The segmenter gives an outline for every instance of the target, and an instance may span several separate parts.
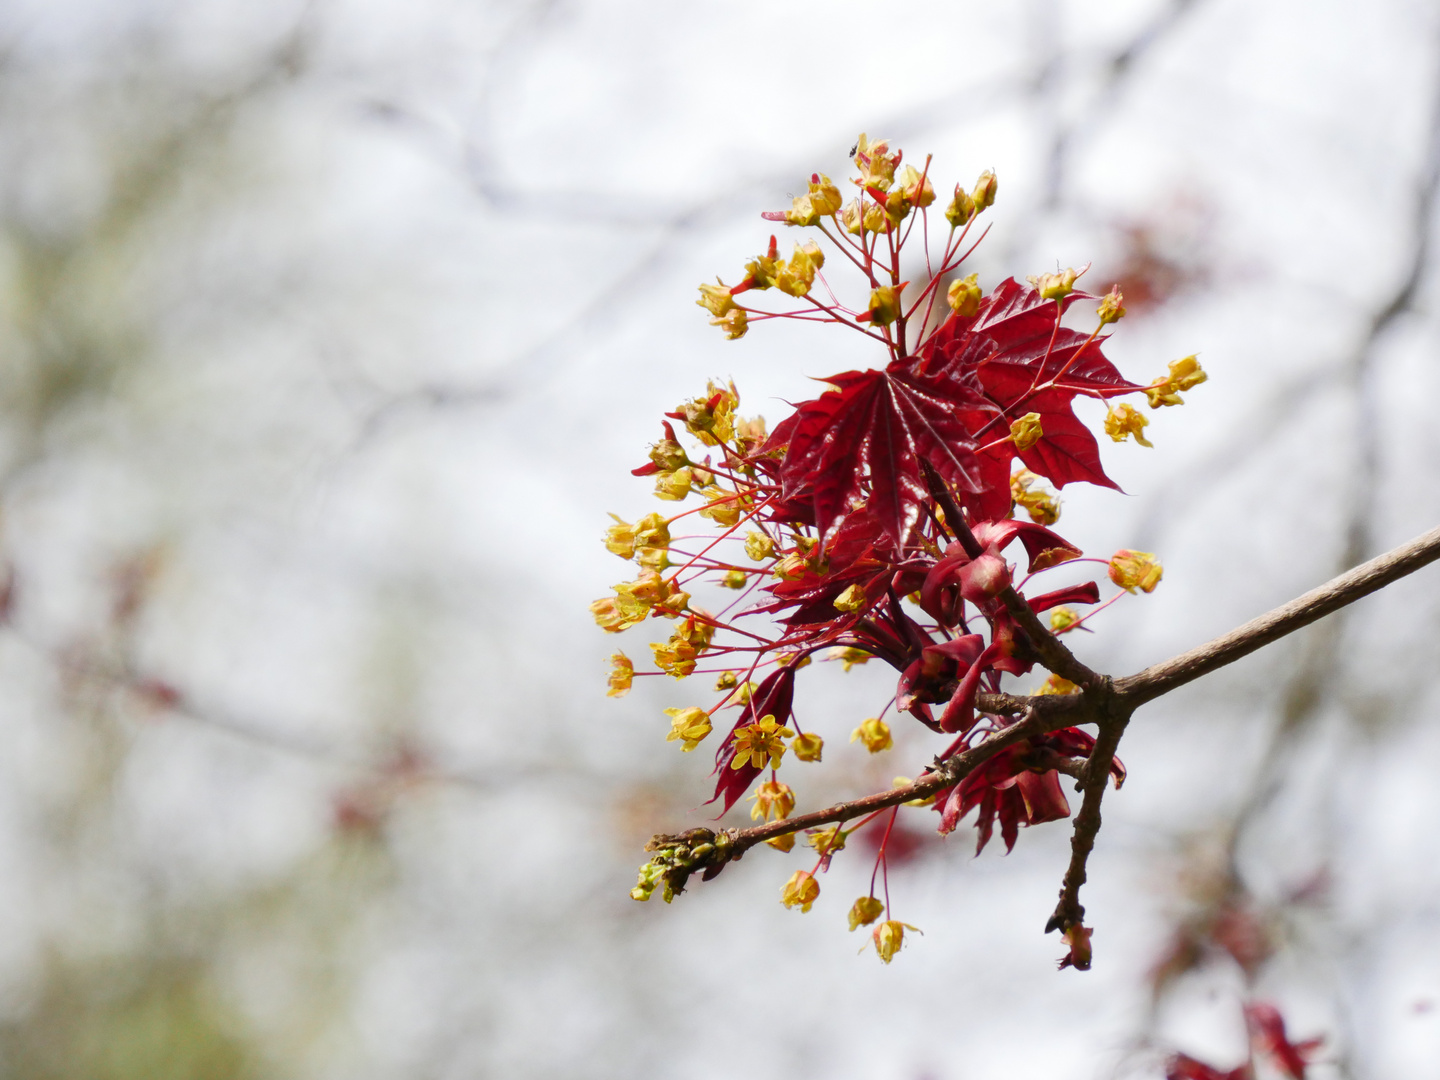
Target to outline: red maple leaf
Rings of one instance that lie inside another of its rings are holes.
[[[929,493],[919,465],[923,457],[948,482],[965,492],[980,493],[990,482],[970,431],[991,411],[972,372],[926,375],[916,371],[913,359],[908,358],[878,370],[846,372],[824,379],[836,388],[798,406],[792,421],[777,429],[765,449],[787,448],[780,472],[783,499],[791,500],[808,487],[812,489],[815,523],[822,536],[827,536],[850,510],[862,502],[897,546],[903,544]]]
[[[988,430],[975,432],[981,443],[992,443],[1005,435],[1005,423],[1031,411],[1040,414],[1044,436],[1029,449],[1019,454],[1026,467],[1061,487],[1078,480],[1116,488],[1102,469],[1095,437],[1073,413],[1073,398],[1078,394],[1100,398],[1133,392],[1140,387],[1124,379],[1101,351],[1102,340],[1056,324],[1062,307],[1010,278],[984,299],[974,317],[951,316],[929,339],[920,353],[918,369],[934,374],[975,375],[996,412]],[[1006,475],[1014,452],[1012,444],[999,443],[986,452],[997,459]],[[1073,293],[1064,300],[1065,307],[1079,299],[1094,299],[1083,293]]]

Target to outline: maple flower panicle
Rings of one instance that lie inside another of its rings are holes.
[[[799,761],[819,763],[822,759],[823,739],[819,735],[812,733],[799,733],[790,747]]]
[[[701,294],[701,299],[696,301],[697,305],[706,309],[713,316],[721,318],[736,307],[730,288],[717,278],[717,285],[711,285],[703,282],[698,288]]]
[[[1010,436],[1018,452],[1025,452],[1032,448],[1044,435],[1040,413],[1030,412],[1014,421],[1010,426]]]
[[[1108,576],[1113,583],[1133,594],[1137,588],[1146,593],[1151,593],[1162,578],[1163,568],[1154,554],[1126,549],[1121,549],[1114,554],[1109,562]]]
[[[612,669],[608,679],[607,697],[621,697],[628,693],[632,686],[633,676],[633,662],[621,651],[617,651],[611,658]]]
[[[734,755],[729,767],[738,770],[747,766],[759,769],[767,767],[778,768],[787,748],[783,740],[793,737],[795,733],[791,729],[779,725],[774,715],[767,714],[757,721],[739,728],[733,734]]]
[[[876,952],[884,963],[889,964],[893,958],[903,947],[905,929],[920,932],[917,927],[894,920],[890,920],[883,923],[872,932],[872,938]]]
[[[820,887],[813,875],[805,871],[796,871],[782,889],[782,902],[787,908],[799,906],[803,914],[807,913],[820,894]]]
[[[879,753],[890,748],[893,744],[892,734],[888,724],[880,718],[868,718],[852,732],[850,742],[860,741],[871,754]]]
[[[663,711],[672,718],[672,729],[665,741],[683,740],[682,752],[690,752],[712,732],[712,725],[709,715],[700,707],[668,708]]]
[[[1118,285],[1114,285],[1104,297],[1096,313],[1102,326],[1115,323],[1127,313],[1123,305],[1123,296]]]
[[[849,912],[849,928],[851,932],[863,925],[870,925],[884,912],[884,903],[874,896],[867,896],[856,899]]]
[[[1127,403],[1123,403],[1118,406],[1109,409],[1104,420],[1104,431],[1116,442],[1122,442],[1132,435],[1138,444],[1145,447],[1153,447],[1152,443],[1144,436],[1143,431],[1149,422],[1146,417]]]
[[[983,293],[978,283],[978,274],[973,273],[962,279],[957,279],[950,284],[947,291],[947,304],[956,315],[965,318],[974,316],[978,312]]]
[[[1208,380],[1208,374],[1201,368],[1195,355],[1192,355],[1170,363],[1168,373],[1164,379],[1145,389],[1150,407],[1155,408],[1184,404],[1179,392],[1188,390]]]

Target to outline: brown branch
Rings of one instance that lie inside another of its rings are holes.
[[[1008,586],[998,596],[1009,614],[1024,632],[1036,655],[1047,669],[1086,689],[1105,696],[1109,694],[1108,678],[1093,671],[1078,660],[1038,617],[1013,586]],[[944,512],[946,521],[971,559],[978,559],[983,553],[983,549],[968,526],[963,511],[956,503],[948,487],[930,463],[921,458],[921,465],[931,495]]]
[[[1424,567],[1440,557],[1440,526],[1335,578],[1325,584],[1201,646],[1113,683],[1117,697],[1133,708],[1233,662]]]

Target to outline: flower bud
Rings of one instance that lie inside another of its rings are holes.
[[[611,656],[612,669],[608,679],[607,697],[623,697],[631,689],[633,677],[633,662],[622,652],[617,652]]]
[[[987,170],[979,176],[971,196],[977,214],[994,204],[998,187],[996,175],[992,170]]]
[[[892,920],[883,923],[872,932],[872,937],[877,953],[887,965],[903,947],[904,933],[906,929],[918,931],[916,927],[896,921]]]
[[[978,274],[971,274],[964,278],[953,281],[947,289],[947,303],[955,314],[962,317],[972,317],[977,313],[983,293],[978,285]]]
[[[1144,436],[1143,431],[1150,421],[1126,402],[1115,408],[1109,409],[1104,420],[1104,431],[1116,442],[1122,442],[1133,435],[1138,444],[1145,447],[1153,447],[1152,443]]]
[[[1179,395],[1179,391],[1189,390],[1194,386],[1207,380],[1208,376],[1200,366],[1194,354],[1169,364],[1169,372],[1165,379],[1145,390],[1151,408],[1183,404],[1183,400]]]
[[[1118,285],[1114,285],[1102,300],[1097,312],[1101,325],[1107,325],[1116,322],[1126,314],[1126,310],[1123,306],[1123,296]]]
[[[957,185],[950,203],[945,210],[945,218],[953,228],[958,228],[969,222],[976,215],[976,207],[972,197]]]
[[[868,751],[873,754],[889,749],[893,744],[890,728],[886,722],[878,718],[868,718],[852,732],[850,743],[860,740]]]
[[[1070,267],[1065,270],[1055,273],[1045,273],[1027,278],[1043,299],[1054,300],[1062,300],[1074,290],[1074,285],[1080,273]]]
[[[1062,606],[1052,610],[1049,617],[1050,628],[1057,633],[1065,630],[1079,621],[1080,617],[1075,610],[1067,606]]]
[[[1108,574],[1113,583],[1133,594],[1137,588],[1146,593],[1152,592],[1161,579],[1163,572],[1161,564],[1153,554],[1125,549],[1121,549],[1114,554],[1109,562]]]
[[[744,547],[747,556],[754,561],[764,561],[773,557],[775,553],[774,541],[766,535],[758,531],[751,531],[747,534]]]
[[[802,912],[808,912],[820,893],[820,887],[813,875],[805,871],[796,871],[782,889],[782,902],[787,908],[800,906]]]
[[[745,588],[748,581],[748,577],[743,571],[737,570],[730,570],[724,575],[720,583],[723,587],[737,590]]]
[[[807,762],[820,762],[822,758],[823,746],[823,740],[819,735],[812,733],[802,733],[798,735],[790,746],[797,759]]]
[[[696,301],[697,305],[703,307],[716,317],[722,317],[735,307],[734,301],[730,289],[717,279],[718,284],[714,285],[703,283],[698,287],[701,294],[701,299]]]
[[[849,928],[852,932],[861,925],[869,925],[875,921],[884,910],[884,903],[877,898],[870,895],[856,900],[849,913]]]
[[[872,291],[868,307],[869,320],[875,325],[884,326],[892,324],[899,317],[901,309],[899,294],[902,287],[881,286]]]
[[[672,718],[672,730],[667,736],[667,741],[683,740],[682,751],[690,752],[711,733],[712,727],[709,715],[704,710],[697,707],[689,707],[684,709],[668,708],[663,711]]]
[[[1025,452],[1035,445],[1044,435],[1041,418],[1038,413],[1032,412],[1024,415],[1013,422],[1010,427],[1010,434],[1017,451]]]
[[[864,589],[858,584],[851,584],[834,599],[833,604],[836,610],[846,613],[853,613],[861,610],[867,606],[868,602]]]
[[[900,172],[896,180],[897,188],[911,207],[926,208],[934,202],[935,194],[933,187],[927,175],[911,166],[905,166]]]
[[[777,820],[788,818],[794,808],[795,802],[793,790],[786,784],[771,779],[759,785],[750,797],[756,803],[751,809],[751,820],[767,821],[773,816]]]

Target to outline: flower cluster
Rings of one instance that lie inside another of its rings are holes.
[[[1126,380],[1103,354],[1106,328],[1125,315],[1119,288],[1094,297],[1076,286],[1085,269],[1005,280],[987,292],[963,268],[998,181],[991,171],[967,189],[957,185],[942,208],[930,174],[930,158],[918,169],[885,142],[859,137],[852,194],[818,173],[788,209],[763,216],[804,232],[787,256],[773,235],[734,284],[701,285],[699,304],[730,339],[771,318],[831,323],[874,340],[884,366],[829,375],[820,396],[800,403],[773,428],[743,412],[734,384],[712,383],[661,421],[661,435],[635,472],[667,504],[690,503],[672,515],[616,521],[605,537],[607,549],[635,563],[635,575],[591,607],[602,630],[617,632],[662,619],[669,637],[651,644],[656,672],[638,672],[625,653],[616,653],[608,693],[623,695],[640,674],[713,678],[717,698],[709,705],[670,709],[672,739],[686,751],[714,738],[714,801],[724,813],[760,780],[751,797],[756,820],[788,820],[797,797],[777,771],[788,761],[820,763],[825,739],[803,728],[794,708],[798,675],[814,658],[838,663],[845,671],[875,658],[897,673],[895,696],[878,713],[849,723],[870,754],[888,752],[899,713],[939,739],[925,755],[943,763],[1019,717],[979,708],[982,695],[1001,693],[1005,676],[1026,676],[1040,659],[1033,642],[1002,600],[1013,591],[1059,635],[1085,628],[1094,614],[1121,596],[1154,590],[1162,568],[1152,554],[1121,550],[1111,560],[1087,558],[1054,530],[1062,509],[1057,492],[1076,481],[1115,488],[1103,469],[1095,434],[1074,414],[1075,398],[1146,397],[1151,408],[1181,403],[1180,395],[1206,378],[1192,356],[1147,386]],[[1019,828],[1070,816],[1061,774],[1074,774],[1095,740],[1075,727],[1018,742],[936,798],[919,800],[939,815],[940,832],[953,831],[960,819],[977,810],[981,848],[997,823],[1009,849]],[[836,826],[810,835],[813,869],[797,871],[782,891],[785,905],[808,910],[819,895],[818,878],[849,833]],[[1129,404],[1111,406],[1103,430],[1116,442],[1133,436],[1142,446],[1147,419]],[[899,806],[864,816],[851,830],[882,829],[875,870],[884,880],[887,844]],[[874,932],[874,949],[886,963],[900,950],[906,924],[887,918]],[[874,924],[889,905],[869,895],[851,907],[851,928]],[[1103,602],[1099,584],[1074,571],[1099,562],[1119,591]],[[1093,329],[1067,326],[1067,313],[1094,302]],[[827,273],[850,274],[860,291],[848,302]],[[650,862],[635,895],[648,897],[663,869]],[[1077,689],[1054,675],[1038,692],[1052,695]],[[792,833],[771,837],[770,846],[792,850]],[[779,294],[781,307],[761,307],[761,294]],[[1039,587],[1058,568],[1071,579]]]

